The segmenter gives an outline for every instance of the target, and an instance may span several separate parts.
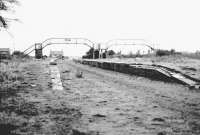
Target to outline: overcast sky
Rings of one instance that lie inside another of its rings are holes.
[[[108,41],[108,40],[121,38],[128,39],[144,39],[153,44],[156,48],[169,49],[173,48],[179,51],[193,51],[200,50],[200,42],[199,38],[200,34],[200,1],[198,0],[18,0],[21,1],[21,6],[17,7],[14,15],[21,20],[21,23],[16,22],[12,22],[9,30],[14,36],[13,40],[4,30],[0,31],[0,47],[9,47],[17,50],[21,49],[22,50],[31,45],[37,42],[41,42],[50,37],[84,37],[98,43],[98,42],[103,43]],[[79,55],[89,48],[73,45],[56,45],[49,47],[45,50],[46,52],[52,49],[58,50],[63,49],[67,55]]]

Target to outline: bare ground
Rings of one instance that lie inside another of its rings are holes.
[[[152,135],[173,134],[181,135],[200,134],[199,111],[200,93],[197,91],[191,91],[184,87],[184,86],[160,82],[152,81],[141,77],[131,76],[87,66],[67,62],[67,63],[59,67],[64,71],[70,71],[63,74],[63,80],[65,88],[69,93],[67,98],[71,104],[81,107],[81,111],[83,115],[81,119],[82,123],[78,127],[81,129],[85,129],[84,125],[91,131],[98,131],[99,134],[116,135],[143,134]],[[82,71],[84,78],[75,78],[73,75],[76,70]]]
[[[152,81],[142,77],[131,76],[123,74],[78,64],[65,60],[67,61],[60,61],[58,66],[60,70],[62,82],[65,90],[61,91],[52,90],[52,85],[49,72],[49,63],[46,61],[35,61],[24,64],[22,72],[25,79],[17,86],[17,91],[15,95],[11,95],[1,100],[0,109],[0,131],[6,132],[11,135],[18,134],[30,135],[34,134],[41,135],[99,135],[196,135],[200,134],[200,93],[197,91],[192,91],[181,85],[172,84],[156,81]],[[83,76],[78,76],[76,75],[82,71]]]

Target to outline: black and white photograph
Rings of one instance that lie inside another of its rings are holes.
[[[200,0],[194,0],[0,0],[0,135],[200,135],[200,17]]]

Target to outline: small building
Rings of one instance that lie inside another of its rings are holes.
[[[59,58],[63,58],[64,56],[64,52],[62,51],[50,51],[50,57]]]
[[[8,48],[0,48],[0,59],[10,59],[11,58],[10,49]]]

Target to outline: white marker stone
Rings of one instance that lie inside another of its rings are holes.
[[[55,66],[50,66],[50,70],[52,83],[52,89],[55,90],[63,90],[63,86],[61,81],[60,74],[58,67],[54,65]]]

